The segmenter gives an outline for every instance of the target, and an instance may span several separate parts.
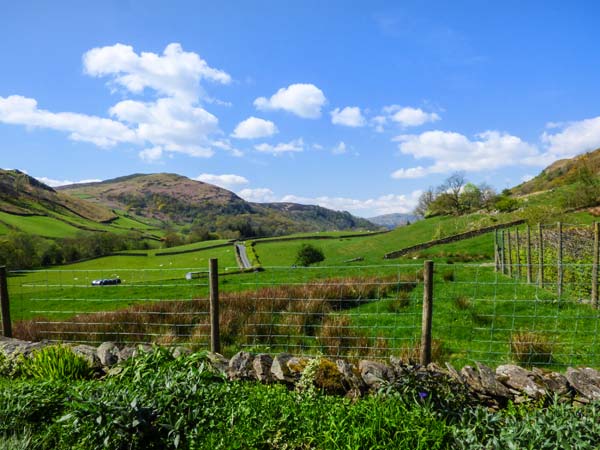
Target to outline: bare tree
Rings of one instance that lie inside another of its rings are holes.
[[[418,200],[417,206],[413,209],[413,214],[419,217],[424,218],[426,215],[432,202],[435,200],[435,194],[433,189],[434,188],[430,187],[421,194]]]
[[[460,199],[460,195],[462,190],[466,183],[465,175],[461,172],[457,172],[452,175],[448,178],[445,181],[439,188],[440,193],[446,194],[449,206],[453,213],[457,214],[461,214],[462,208]]]

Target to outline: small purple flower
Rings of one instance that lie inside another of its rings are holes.
[[[426,392],[419,392],[419,396],[421,399],[425,399],[427,397],[428,393]]]

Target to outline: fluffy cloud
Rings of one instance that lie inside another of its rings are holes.
[[[240,139],[253,139],[272,136],[279,131],[273,122],[251,116],[238,124],[233,132],[232,137]]]
[[[349,211],[352,213],[367,216],[394,213],[408,213],[414,209],[421,194],[421,190],[417,190],[408,195],[389,194],[378,197],[365,200],[341,197],[331,197],[325,196],[312,198],[292,195],[286,195],[279,201],[309,204],[313,204],[340,211]]]
[[[0,96],[0,122],[10,124],[44,128],[67,132],[72,140],[89,142],[101,147],[110,147],[124,142],[131,143],[139,142],[135,132],[122,123],[110,119],[76,113],[64,112],[55,113],[38,108],[36,100],[17,95],[13,95],[5,98]]]
[[[304,143],[301,137],[298,139],[294,140],[287,143],[280,143],[276,145],[273,145],[266,143],[259,144],[254,146],[257,151],[265,153],[270,153],[276,155],[286,153],[302,152],[304,149]]]
[[[434,173],[446,173],[456,171],[472,171],[491,170],[506,166],[518,164],[540,165],[540,152],[536,147],[523,141],[518,137],[496,131],[487,131],[477,135],[473,141],[460,133],[437,131],[425,132],[419,135],[402,135],[393,139],[399,143],[399,149],[403,154],[410,155],[416,159],[428,159],[433,160],[433,164],[427,167],[418,166],[411,168],[399,169],[392,174],[392,178],[415,178]]]
[[[325,96],[319,88],[312,84],[293,84],[285,88],[281,88],[274,94],[270,98],[262,97],[255,99],[254,104],[257,109],[262,110],[285,110],[303,118],[315,119],[321,117],[321,109],[326,102]]]
[[[335,155],[339,155],[343,154],[347,152],[347,148],[346,144],[342,141],[341,141],[332,149],[332,153]]]
[[[552,123],[550,128],[558,128],[560,131],[553,133],[544,132],[541,138],[542,142],[547,145],[547,153],[556,159],[572,157],[577,154],[593,150],[600,148],[600,117],[596,117],[580,121],[563,124]]]
[[[393,122],[400,124],[403,127],[414,127],[422,125],[426,123],[433,122],[440,120],[440,116],[436,113],[428,113],[419,108],[407,107],[403,107],[396,105],[391,105],[383,108],[383,112],[388,115],[389,119]]]
[[[277,201],[273,191],[267,188],[253,188],[255,189],[246,188],[238,192],[238,195],[247,201],[254,202],[273,202]]]
[[[149,52],[141,52],[138,56],[131,46],[120,44],[92,49],[85,53],[83,57],[84,68],[87,73],[95,77],[111,76],[115,83],[136,94],[141,93],[146,88],[150,88],[163,95],[191,99],[196,99],[200,92],[200,80],[204,79],[226,84],[231,82],[231,77],[225,72],[211,67],[194,52],[185,52],[179,43],[170,43],[165,49],[162,55]]]
[[[196,180],[226,188],[226,189],[230,189],[233,187],[241,185],[248,184],[249,181],[244,177],[239,175],[231,174],[222,174],[220,175],[204,173],[196,177]]]
[[[51,178],[45,177],[35,177],[36,179],[45,184],[52,187],[64,186],[68,185],[84,183],[88,183],[99,182],[103,180],[97,179],[86,179],[78,181],[62,180],[56,180]]]
[[[359,107],[346,107],[342,109],[336,107],[331,113],[331,120],[333,124],[341,125],[351,127],[361,127],[365,125],[366,121]]]
[[[150,163],[154,163],[160,161],[163,155],[162,147],[158,146],[156,147],[149,148],[139,151],[138,156],[145,162]]]
[[[211,157],[214,153],[210,148],[211,142],[208,135],[218,132],[218,119],[204,109],[169,97],[146,103],[141,101],[127,100],[118,103],[109,110],[111,115],[133,127],[139,139],[157,146],[161,146],[164,151],[185,153],[191,156],[202,157]]]
[[[195,53],[183,51],[179,44],[174,43],[167,46],[162,55],[147,52],[135,53],[131,46],[120,44],[90,50],[84,54],[83,61],[86,74],[109,77],[112,83],[125,88],[125,92],[140,94],[147,89],[155,91],[159,98],[149,101],[126,99],[115,104],[109,111],[111,119],[69,112],[52,112],[38,108],[36,100],[16,95],[0,99],[0,123],[5,123],[44,128],[67,132],[70,139],[92,143],[100,147],[110,147],[125,143],[148,147],[139,152],[140,158],[148,162],[155,162],[168,153],[176,152],[195,157],[211,157],[216,149],[223,149],[237,156],[242,153],[225,141],[215,141],[213,136],[220,133],[218,118],[199,105],[202,79],[227,84],[232,78],[223,71],[211,67]]]

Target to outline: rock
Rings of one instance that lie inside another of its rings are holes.
[[[323,392],[332,395],[339,395],[344,394],[347,392],[342,373],[338,369],[337,364],[325,358],[319,358],[313,381],[314,386]]]
[[[407,373],[409,369],[408,365],[403,362],[401,358],[394,356],[390,356],[389,361],[390,359],[390,364],[392,368],[394,371],[396,377],[399,377]]]
[[[147,344],[140,344],[135,347],[132,357],[136,357],[144,353],[148,353],[152,352],[155,348],[151,345]]]
[[[119,349],[114,342],[104,342],[97,348],[96,353],[99,359],[102,366],[110,367],[118,363],[119,355]]]
[[[368,387],[364,381],[358,369],[352,364],[340,359],[336,361],[337,370],[342,374],[342,382],[346,391],[353,396],[359,396],[361,393],[366,391]]]
[[[496,369],[496,379],[510,388],[514,389],[520,393],[524,393],[529,397],[535,399],[545,398],[548,394],[543,379],[538,375],[533,372],[512,364],[498,366]]]
[[[289,370],[290,374],[295,381],[299,380],[303,373],[306,367],[311,360],[311,358],[294,356],[287,361],[287,366]]]
[[[130,346],[125,346],[119,351],[118,358],[119,363],[123,362],[131,358],[136,354],[136,350],[134,347]]]
[[[218,353],[210,352],[206,355],[208,361],[213,369],[217,372],[221,374],[226,376],[227,374],[229,361],[222,355]]]
[[[449,376],[458,382],[465,385],[465,381],[458,371],[448,362],[446,362],[445,365],[448,371]]]
[[[25,356],[29,355],[33,351],[40,349],[46,346],[50,345],[47,341],[37,342],[26,341],[0,336],[0,351],[9,357],[12,356],[22,355]]]
[[[257,354],[254,358],[252,362],[254,373],[254,377],[259,381],[267,383],[273,381],[273,377],[271,373],[271,367],[273,362],[273,358],[267,354]]]
[[[600,387],[598,384],[598,372],[593,369],[588,368],[582,369],[576,369],[568,367],[566,374],[566,377],[571,386],[586,399],[591,401],[600,399]]]
[[[75,354],[84,358],[92,368],[101,368],[102,364],[97,354],[97,348],[89,345],[78,345],[71,348],[71,349]]]
[[[488,367],[477,362],[476,364],[477,370],[470,366],[464,366],[460,373],[467,386],[477,393],[485,396],[506,399],[510,398],[511,394],[507,387],[496,380],[494,372]]]
[[[240,351],[231,358],[228,365],[228,373],[229,379],[234,380],[246,380],[254,378],[253,355],[248,352]]]
[[[391,368],[384,364],[379,362],[364,360],[359,361],[359,370],[362,378],[366,384],[371,389],[378,389],[383,385],[394,381],[395,377],[394,372]]]
[[[292,355],[283,353],[274,356],[271,368],[271,373],[274,379],[278,381],[284,381],[282,382],[292,383],[296,381],[296,377],[293,377],[287,363],[292,357]]]
[[[570,390],[569,388],[568,381],[565,376],[561,374],[556,372],[552,372],[544,371],[538,368],[533,368],[532,371],[537,375],[541,377],[547,389],[547,390],[560,397],[563,397],[570,394]]]
[[[173,348],[171,353],[174,358],[178,358],[184,356],[186,356],[192,354],[192,352],[189,348],[180,346],[178,346]]]

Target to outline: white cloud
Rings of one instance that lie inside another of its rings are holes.
[[[387,123],[387,121],[386,117],[382,115],[379,115],[372,118],[371,121],[372,126],[374,127],[376,132],[380,133],[384,132],[384,127]]]
[[[303,118],[315,119],[321,117],[321,109],[326,102],[325,96],[319,88],[312,84],[292,84],[286,88],[282,88],[269,98],[263,97],[256,98],[253,105],[260,110],[285,110]]]
[[[359,107],[346,107],[342,109],[336,108],[330,112],[331,116],[331,120],[333,124],[341,125],[351,127],[361,127],[365,125],[366,121]]]
[[[535,146],[523,141],[518,137],[496,131],[488,131],[476,135],[476,140],[471,140],[462,134],[437,130],[425,132],[419,135],[398,135],[394,140],[400,143],[399,148],[403,154],[410,155],[416,159],[433,159],[433,164],[426,167],[419,166],[410,168],[399,169],[392,174],[392,178],[415,178],[434,173],[446,173],[456,171],[472,171],[491,170],[516,164],[535,165],[540,165],[540,152]]]
[[[84,68],[87,73],[95,77],[112,76],[114,82],[132,92],[138,94],[146,88],[150,88],[164,95],[192,99],[196,99],[200,92],[200,80],[204,79],[225,84],[231,83],[231,77],[224,71],[212,68],[197,54],[192,52],[185,52],[179,43],[172,43],[167,46],[161,55],[149,52],[142,52],[138,55],[131,46],[120,44],[91,49],[83,55]]]
[[[259,144],[254,146],[257,151],[265,153],[270,153],[276,155],[284,153],[288,153],[301,152],[304,150],[304,144],[302,138],[298,138],[300,139],[293,140],[287,143],[280,143],[276,145],[273,145],[266,143]]]
[[[152,163],[157,162],[162,158],[163,154],[162,148],[159,146],[155,147],[149,148],[143,150],[138,153],[139,157],[144,161],[148,163]]]
[[[194,179],[200,181],[207,183],[230,189],[236,186],[247,184],[249,181],[244,177],[239,175],[231,174],[220,174],[222,175],[203,173]]]
[[[419,108],[407,107],[403,107],[396,105],[391,105],[383,108],[384,113],[388,114],[390,120],[401,125],[403,127],[414,127],[422,125],[426,123],[433,122],[440,120],[440,116],[436,113],[428,113]]]
[[[214,153],[210,148],[211,142],[208,135],[218,132],[218,119],[213,115],[202,108],[176,99],[167,97],[149,103],[131,100],[121,101],[110,109],[110,114],[120,120],[133,126],[136,134],[140,140],[162,147],[164,151],[182,153],[197,157],[210,157]]]
[[[277,201],[273,191],[267,188],[256,188],[252,189],[250,188],[246,188],[238,192],[238,195],[247,201],[252,202],[273,202]]]
[[[214,148],[223,148],[235,155],[241,155],[240,151],[223,141],[214,141],[213,135],[220,133],[218,118],[199,105],[201,90],[200,81],[209,80],[227,84],[232,78],[223,71],[211,67],[195,53],[183,51],[178,43],[167,45],[162,55],[147,52],[135,53],[132,47],[122,44],[92,49],[84,54],[83,60],[86,73],[95,76],[108,76],[117,85],[124,87],[127,92],[138,94],[149,88],[158,94],[157,100],[147,101],[126,99],[115,104],[109,111],[112,119],[69,112],[52,112],[38,108],[36,100],[20,96],[0,97],[0,123],[5,123],[52,129],[67,132],[72,140],[89,142],[101,147],[110,147],[125,143],[148,147],[139,152],[140,158],[148,162],[157,161],[166,153],[180,153],[195,157],[211,157],[214,153]]]
[[[242,151],[236,148],[232,145],[228,139],[220,139],[222,140],[217,140],[212,142],[211,145],[215,148],[216,148],[227,151],[228,152],[233,156],[237,157],[241,157],[245,154]]]
[[[347,152],[347,148],[346,144],[342,141],[341,141],[332,149],[332,153],[335,155],[339,155],[343,154]]]
[[[68,112],[55,113],[38,108],[36,100],[17,95],[6,97],[0,97],[0,122],[10,124],[51,129],[69,133],[69,138],[76,141],[83,141],[92,143],[100,147],[110,147],[124,142],[133,143],[138,141],[136,134],[124,124],[110,119]]]
[[[86,179],[78,181],[62,180],[56,180],[51,178],[45,177],[34,177],[39,181],[49,186],[54,187],[69,185],[75,184],[99,182],[103,180],[97,179]]]
[[[408,195],[400,194],[391,194],[369,199],[357,199],[341,197],[334,197],[322,196],[313,198],[291,195],[283,196],[280,201],[307,204],[316,204],[331,209],[341,211],[348,211],[355,214],[366,216],[394,213],[408,213],[413,210],[422,191],[418,190]]]
[[[594,150],[600,147],[600,117],[596,117],[579,121],[562,124],[552,123],[552,128],[560,128],[560,131],[553,134],[544,131],[541,137],[542,142],[547,146],[547,152],[553,159],[568,158],[581,153]]]
[[[279,131],[273,122],[252,116],[251,116],[238,124],[231,136],[240,139],[253,139],[272,136]]]

